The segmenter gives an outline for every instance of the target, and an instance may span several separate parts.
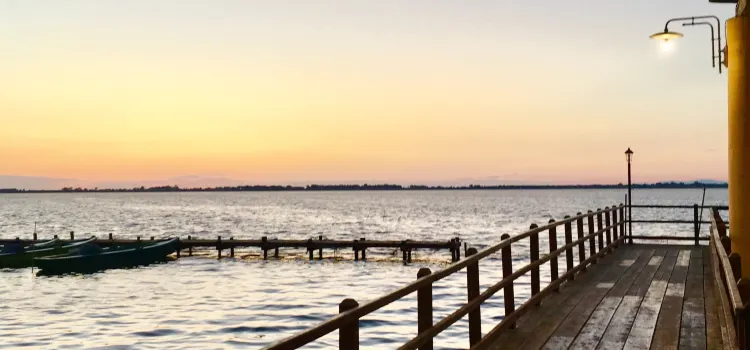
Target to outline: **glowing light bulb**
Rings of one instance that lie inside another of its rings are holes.
[[[661,43],[661,50],[666,53],[672,52],[674,49],[674,42],[671,40],[663,40]]]

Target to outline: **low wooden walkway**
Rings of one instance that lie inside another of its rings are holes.
[[[519,318],[517,328],[504,331],[490,347],[496,349],[723,349],[719,317],[721,310],[717,303],[709,265],[709,248],[704,246],[627,245],[604,257],[575,280],[563,286],[560,292],[551,294],[538,306]]]

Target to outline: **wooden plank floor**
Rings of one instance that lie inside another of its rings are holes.
[[[663,245],[624,245],[600,260],[598,264],[591,266],[574,281],[564,286],[560,292],[551,294],[541,305],[520,318],[516,329],[506,331],[497,338],[493,349],[718,349],[722,348],[720,331],[718,326],[717,305],[713,300],[714,291],[708,265],[709,253],[706,247]]]

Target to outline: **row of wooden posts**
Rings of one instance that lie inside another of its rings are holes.
[[[229,257],[235,257],[235,248],[242,247],[256,247],[261,249],[264,261],[268,259],[269,251],[273,250],[273,258],[279,259],[279,248],[305,248],[310,260],[314,260],[316,250],[318,259],[323,260],[323,249],[352,249],[354,253],[354,261],[367,260],[367,250],[373,248],[379,248],[400,249],[403,263],[411,263],[413,251],[420,249],[427,250],[449,250],[452,262],[459,261],[461,257],[461,246],[462,242],[458,236],[447,241],[422,241],[404,240],[400,241],[370,240],[363,238],[349,241],[341,240],[327,240],[320,234],[317,240],[311,238],[306,240],[288,240],[270,239],[265,235],[259,240],[235,240],[233,236],[225,239],[218,235],[215,240],[203,239],[195,239],[189,234],[186,240],[179,240],[178,247],[176,254],[179,259],[182,250],[187,249],[188,256],[192,256],[194,247],[211,247],[217,250],[218,259],[222,259],[225,250],[229,249]],[[96,243],[106,246],[130,244],[140,242],[142,237],[137,236],[135,240],[129,239],[115,239],[110,232],[107,240],[101,240]],[[70,231],[70,241],[75,240],[75,233]],[[37,241],[38,237],[34,232],[32,241]],[[464,242],[464,249],[466,252],[467,246]],[[151,240],[156,240],[152,235]]]

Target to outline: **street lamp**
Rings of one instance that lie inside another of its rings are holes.
[[[712,67],[716,67],[716,60],[718,57],[719,65],[719,72],[721,75],[722,69],[722,64],[726,64],[726,54],[722,51],[721,32],[721,23],[719,18],[711,15],[712,16],[701,16],[677,18],[670,19],[666,23],[663,32],[659,32],[649,36],[652,39],[663,41],[665,43],[682,37],[683,35],[677,32],[669,31],[668,26],[671,22],[685,22],[681,25],[686,26],[706,25],[711,28]],[[710,19],[715,20],[718,28],[717,35],[714,35],[714,27],[712,23],[707,21],[697,21],[695,20]]]
[[[634,152],[629,148],[625,152],[626,159],[628,168],[628,196],[627,200],[628,210],[628,230],[629,244],[632,244],[632,192],[631,169],[631,165]]]

